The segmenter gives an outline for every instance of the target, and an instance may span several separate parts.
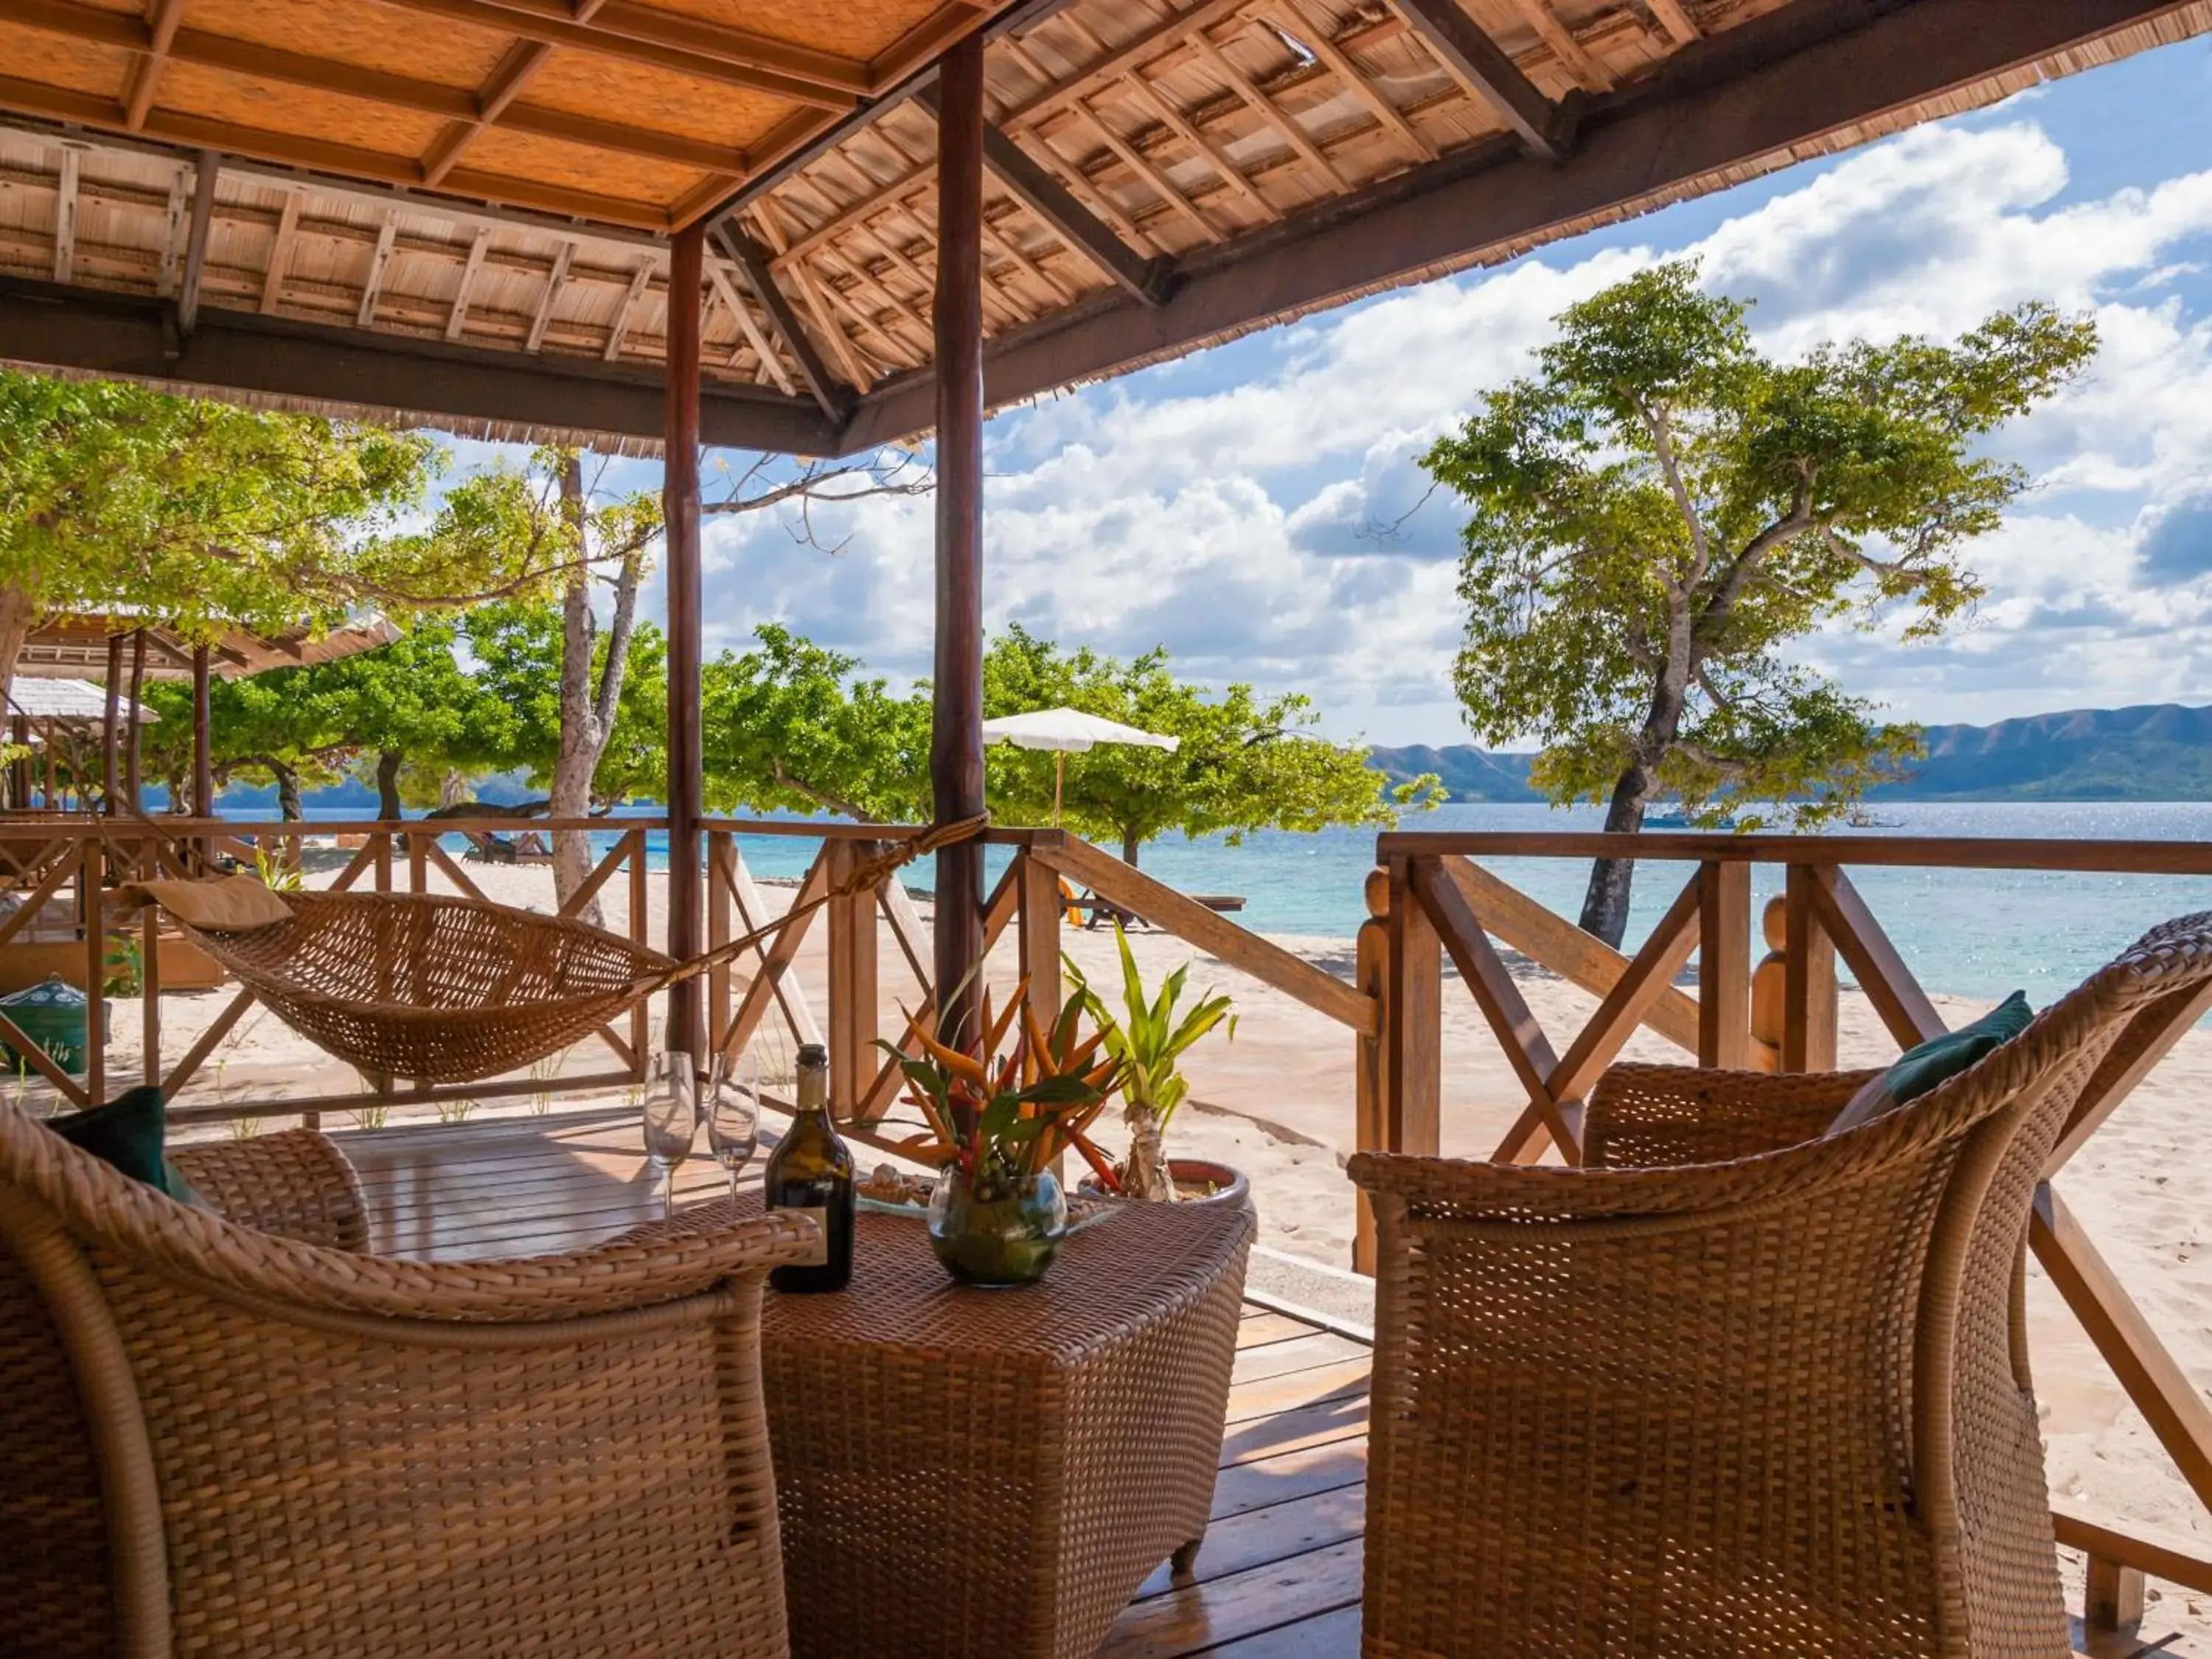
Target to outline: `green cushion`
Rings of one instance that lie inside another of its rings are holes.
[[[2016,991],[1978,1020],[1909,1049],[1890,1067],[1860,1089],[1830,1126],[1831,1135],[1858,1126],[1921,1097],[1968,1068],[2026,1030],[2033,1016],[2022,992]]]
[[[164,1157],[166,1113],[163,1092],[157,1085],[141,1085],[129,1090],[104,1105],[49,1120],[48,1127],[80,1149],[109,1163],[122,1172],[185,1203],[195,1201],[191,1189]]]

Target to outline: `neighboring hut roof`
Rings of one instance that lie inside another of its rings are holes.
[[[106,693],[104,687],[84,680],[53,678],[25,678],[19,674],[11,683],[7,700],[9,714],[34,720],[82,724],[101,724],[106,717]],[[125,696],[118,697],[118,717],[144,724],[157,722],[160,717],[155,711]]]
[[[394,624],[379,614],[317,635],[302,629],[269,637],[241,629],[229,629],[210,645],[210,671],[220,678],[241,678],[278,668],[318,665],[392,643],[401,635]],[[41,678],[63,684],[87,676],[103,680],[109,659],[109,641],[118,635],[129,635],[140,626],[137,618],[124,611],[47,617],[29,635],[13,667],[15,690],[30,696],[26,680]],[[176,629],[149,625],[145,672],[148,678],[184,678],[191,676],[194,642]]]
[[[1966,0],[586,0],[569,7],[529,0],[167,0],[149,13],[103,0],[12,0],[0,17],[0,359],[220,390],[252,401],[399,418],[495,438],[571,435],[635,451],[658,440],[669,230],[702,220],[713,227],[703,371],[708,441],[823,453],[913,434],[929,422],[935,132],[927,87],[945,46],[981,31],[992,112],[983,289],[994,404],[1142,365],[1376,289],[1491,260],[2212,27],[2208,0],[2050,0],[2000,9]]]

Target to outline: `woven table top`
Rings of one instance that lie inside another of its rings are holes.
[[[1131,1203],[1067,1239],[1042,1282],[1026,1287],[981,1289],[954,1284],[931,1252],[921,1220],[864,1211],[857,1216],[853,1285],[841,1294],[766,1295],[763,1340],[771,1347],[791,1341],[899,1347],[919,1352],[988,1352],[1048,1362],[1073,1362],[1198,1297],[1224,1273],[1238,1270],[1256,1224],[1249,1211],[1221,1206]],[[758,1210],[757,1194],[713,1206],[744,1215]]]

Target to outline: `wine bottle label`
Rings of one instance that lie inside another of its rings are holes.
[[[781,1213],[812,1219],[816,1227],[811,1252],[799,1260],[799,1265],[816,1266],[825,1265],[828,1261],[828,1236],[829,1212],[828,1206],[777,1206]]]

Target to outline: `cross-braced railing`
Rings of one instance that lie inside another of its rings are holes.
[[[1447,957],[1484,1017],[1525,1098],[1492,1157],[1504,1162],[1582,1161],[1583,1102],[1592,1086],[1638,1029],[1648,1029],[1708,1066],[1796,1073],[1837,1067],[1839,961],[1901,1048],[1942,1034],[1945,1022],[1848,875],[1847,866],[1894,866],[2212,877],[2212,848],[2187,843],[1867,836],[1401,833],[1380,836],[1356,980],[1381,1006],[1377,1037],[1359,1046],[1356,1138],[1363,1148],[1431,1154],[1440,1151],[1443,1125],[1443,965]],[[2037,1193],[2028,1239],[2038,1261],[2200,1501],[2212,1510],[2212,1409],[2053,1187],[2053,1179],[2185,1034],[2212,1009],[2212,986],[2180,995],[2098,1071],[2071,1113]],[[1633,956],[1613,950],[1483,867],[1485,860],[1632,856],[1648,873],[1686,865],[1688,878]],[[2141,1614],[2142,1571],[2212,1594],[2212,1562],[2070,1513],[2054,1514],[2055,1537],[2089,1557],[2087,1619],[2092,1626],[2122,1627]],[[1752,870],[1758,864],[1783,866],[1785,927],[1779,1024],[1766,1038],[1753,1031]],[[1500,941],[1598,998],[1597,1007],[1562,1046],[1542,1027],[1499,951]],[[1374,1233],[1363,1213],[1354,1249],[1357,1265],[1372,1271]],[[1675,984],[1693,953],[1698,960],[1694,997]]]

